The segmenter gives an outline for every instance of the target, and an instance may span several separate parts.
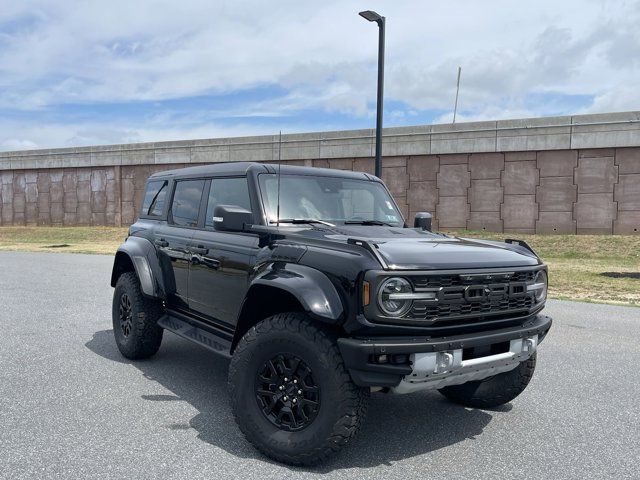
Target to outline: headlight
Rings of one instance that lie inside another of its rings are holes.
[[[378,303],[380,308],[386,315],[394,317],[399,317],[403,315],[410,309],[412,302],[411,298],[406,298],[408,294],[412,294],[412,287],[409,281],[400,277],[395,277],[385,280],[381,285],[378,292]]]
[[[533,291],[534,293],[536,303],[541,303],[545,301],[547,296],[548,284],[548,278],[546,272],[543,270],[539,270],[535,276],[533,284],[528,285],[527,288],[528,291]]]

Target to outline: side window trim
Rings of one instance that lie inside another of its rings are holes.
[[[211,187],[212,183],[212,178],[207,178],[203,190],[203,194],[200,200],[199,212],[198,219],[198,228],[200,229],[204,228],[206,219],[207,207]]]
[[[164,189],[164,198],[166,198],[167,191],[165,190],[168,186],[168,182],[165,180],[160,188],[156,194],[153,198],[148,208],[146,215],[155,217],[162,216],[166,203],[162,205],[162,210],[159,214],[155,214],[149,213],[155,210],[157,200]]]

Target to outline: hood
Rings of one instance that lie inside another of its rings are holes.
[[[391,269],[403,270],[424,269],[464,269],[533,266],[538,265],[542,262],[535,254],[520,245],[477,239],[462,238],[405,228],[370,226],[340,226],[331,229],[307,228],[299,230],[294,235],[345,243],[350,238],[367,241],[373,244]]]

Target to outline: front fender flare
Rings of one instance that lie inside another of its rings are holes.
[[[255,278],[251,285],[264,285],[279,288],[293,295],[300,303],[305,310],[319,317],[330,320],[337,320],[343,315],[344,307],[339,295],[334,286],[326,275],[318,270],[304,265],[274,263]]]
[[[154,245],[148,240],[144,238],[130,236],[117,250],[111,277],[111,286],[115,287],[118,278],[123,270],[123,265],[128,261],[132,264],[135,272],[140,282],[142,292],[147,296],[165,299],[165,284],[163,272]]]

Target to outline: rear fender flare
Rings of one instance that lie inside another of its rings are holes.
[[[142,291],[146,296],[164,299],[166,298],[165,279],[154,245],[148,240],[144,238],[130,236],[118,249],[115,257],[111,280],[111,286],[115,287],[118,279],[122,272],[131,269],[129,265],[133,265],[133,268],[140,282]]]

